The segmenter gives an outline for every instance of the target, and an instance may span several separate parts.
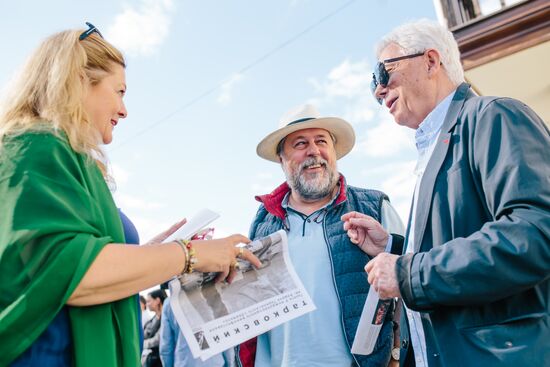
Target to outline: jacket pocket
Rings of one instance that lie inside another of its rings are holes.
[[[459,330],[465,339],[466,343],[489,358],[500,361],[505,365],[518,362],[520,366],[527,361],[531,361],[527,365],[533,365],[537,361],[541,361],[548,356],[548,352],[547,341],[550,336],[549,319],[548,315],[533,314],[535,315],[527,315],[522,318],[507,322],[487,326],[466,328]]]

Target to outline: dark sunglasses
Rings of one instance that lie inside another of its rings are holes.
[[[382,98],[378,98],[375,96],[375,92],[378,85],[386,87],[389,81],[390,76],[385,66],[386,63],[391,63],[402,60],[407,59],[413,58],[424,55],[425,52],[418,53],[384,60],[382,62],[378,62],[374,68],[373,77],[370,85],[371,91],[379,104],[382,104],[383,100]]]
[[[92,24],[88,22],[86,22],[86,25],[90,28],[79,35],[79,40],[83,40],[93,33],[97,33],[102,39],[103,37],[99,30]]]

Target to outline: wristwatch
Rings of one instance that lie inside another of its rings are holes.
[[[401,360],[400,359],[400,348],[398,347],[393,347],[391,351],[391,358],[397,361]]]

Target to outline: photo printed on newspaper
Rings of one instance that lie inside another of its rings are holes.
[[[240,268],[232,283],[214,282],[217,273],[205,273],[195,272],[178,277],[170,282],[171,304],[173,312],[194,357],[204,360],[265,332],[283,323],[315,310],[315,306],[299,279],[289,258],[286,231],[280,230],[246,245],[262,262],[261,268],[257,269],[247,261],[239,259]]]

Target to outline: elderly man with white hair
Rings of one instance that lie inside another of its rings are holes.
[[[389,236],[378,221],[392,233],[403,233],[404,229],[399,217],[389,203],[387,196],[383,192],[349,186],[337,169],[337,161],[351,151],[355,142],[355,135],[350,123],[335,117],[322,117],[312,105],[304,105],[291,111],[282,119],[280,128],[263,139],[257,147],[258,156],[281,165],[287,180],[270,194],[255,197],[261,204],[250,231],[250,239],[262,237],[284,228],[288,234],[289,255],[303,284],[317,307],[315,311],[288,322],[258,337],[256,349],[254,340],[246,343],[240,347],[240,366],[323,366],[327,367],[374,366],[384,367],[388,365],[393,344],[393,330],[392,311],[387,314],[372,355],[351,354],[351,350],[360,317],[369,289],[364,267],[370,258],[361,247],[354,245],[346,235],[341,218],[346,212],[357,211],[372,218],[379,236],[371,238],[373,242],[399,254],[402,248],[403,236]]]
[[[425,20],[402,25],[383,38],[378,47],[378,62],[373,75],[372,87],[375,98],[386,106],[398,124],[416,130],[416,144],[419,155],[415,171],[417,180],[406,239],[405,254],[400,256],[384,253],[383,245],[368,253],[375,257],[366,267],[370,282],[383,298],[402,297],[406,307],[402,321],[401,366],[544,366],[550,362],[550,158],[550,133],[544,122],[525,104],[509,98],[477,96],[464,81],[458,47],[451,32],[435,22]],[[350,215],[345,223],[352,241],[361,244],[370,220]]]

